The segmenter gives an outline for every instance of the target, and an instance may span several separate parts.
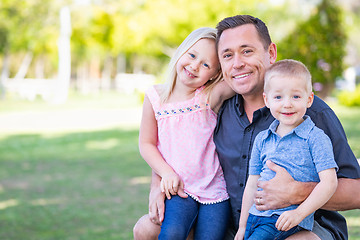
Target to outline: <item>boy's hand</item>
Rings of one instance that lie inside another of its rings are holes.
[[[296,210],[290,210],[292,211],[287,211],[281,214],[278,219],[275,225],[276,228],[280,231],[287,231],[296,226],[304,219]]]
[[[244,238],[245,233],[245,229],[241,228],[239,228],[235,236],[234,240],[243,240]]]

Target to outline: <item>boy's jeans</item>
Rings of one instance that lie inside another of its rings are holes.
[[[263,217],[255,216],[251,214],[249,214],[249,215],[246,228],[245,236],[245,240],[276,240],[285,239],[291,235],[296,233],[302,230],[302,228],[298,226],[293,227],[293,228],[288,231],[284,232],[285,231],[279,231],[275,226],[275,224],[279,216],[278,215],[274,215],[270,217]]]
[[[230,215],[230,211],[229,200],[214,204],[202,204],[196,201],[189,196],[186,198],[182,198],[175,194],[170,200],[166,199],[165,204],[165,213],[164,220],[161,227],[161,232],[159,236],[159,240],[174,240],[178,239],[185,240],[193,226],[195,227],[194,238],[195,240],[200,239],[215,239],[213,240],[223,239],[226,233]]]

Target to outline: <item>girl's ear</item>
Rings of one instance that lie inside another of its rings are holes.
[[[210,81],[218,79],[218,78],[221,74],[221,70],[219,70],[214,76],[209,79]]]

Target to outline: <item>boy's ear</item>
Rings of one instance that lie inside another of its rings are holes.
[[[314,98],[314,94],[312,91],[308,98],[307,108],[310,108],[313,102]]]
[[[268,107],[269,108],[266,94],[267,93],[263,92],[263,96],[264,102],[267,108]]]

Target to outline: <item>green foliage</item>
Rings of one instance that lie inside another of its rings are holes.
[[[339,103],[343,104],[343,105],[351,107],[352,106],[360,106],[360,85],[358,85],[354,91],[350,91],[346,90],[340,92],[337,96]]]
[[[326,86],[332,86],[336,79],[336,78],[341,76],[343,72],[343,60],[345,53],[346,36],[345,36],[341,18],[341,12],[340,8],[336,6],[333,0],[322,0],[315,12],[308,20],[298,25],[292,34],[291,32],[283,41],[278,44],[279,59],[292,58],[303,62],[309,69],[313,78],[313,82],[318,82]]]

